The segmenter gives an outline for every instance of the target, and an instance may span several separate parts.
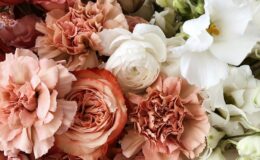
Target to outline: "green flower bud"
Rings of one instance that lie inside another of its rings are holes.
[[[156,3],[162,7],[168,7],[172,8],[178,12],[184,19],[189,19],[196,18],[203,14],[204,12],[204,0],[156,0]]]
[[[185,0],[173,0],[172,4],[173,8],[181,14],[187,16],[191,13],[191,9],[188,3],[187,4]]]
[[[167,37],[171,37],[174,36],[179,29],[182,23],[178,21],[177,15],[175,11],[171,8],[165,8],[165,10],[161,12],[155,12],[152,19],[151,19],[150,23],[159,26],[164,32]]]

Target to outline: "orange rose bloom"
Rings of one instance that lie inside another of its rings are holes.
[[[62,135],[56,137],[57,146],[62,150],[68,154],[80,157],[84,159],[97,159],[104,156],[107,151],[108,144],[112,143],[118,137],[125,125],[127,119],[127,115],[126,108],[123,95],[115,77],[108,71],[104,70],[93,69],[91,70],[85,70],[74,72],[77,79],[73,84],[72,89],[66,97],[67,100],[72,100],[77,102],[78,107],[76,115],[74,119],[74,123],[66,133]]]

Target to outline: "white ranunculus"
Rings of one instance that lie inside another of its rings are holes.
[[[157,78],[160,72],[161,68],[161,63],[165,62],[167,57],[167,40],[164,34],[161,29],[157,26],[146,24],[139,24],[134,28],[133,33],[128,31],[120,29],[105,30],[100,33],[99,34],[102,40],[103,50],[100,52],[104,55],[110,55],[110,56],[105,66],[105,68],[111,71],[117,78],[123,89],[126,91],[138,92],[143,90],[152,84]]]
[[[253,20],[258,12],[260,7],[252,9],[252,6],[255,0],[246,1],[240,2],[236,0],[205,0],[205,14],[197,18],[185,22],[183,26],[183,31],[190,36],[184,45],[182,50],[180,50],[183,54],[180,65],[181,73],[183,77],[187,79],[190,83],[195,84],[203,88],[208,88],[218,83],[222,79],[226,78],[228,69],[227,64],[235,65],[239,65],[249,53],[257,41],[260,40],[260,31],[257,27],[257,25]]]
[[[260,135],[258,134],[256,135],[248,136],[240,140],[237,144],[237,148],[238,152],[241,157],[239,160],[259,160],[260,158]]]

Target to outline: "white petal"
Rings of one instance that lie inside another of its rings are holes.
[[[185,47],[186,45],[188,49],[193,52],[201,52],[206,50],[212,45],[213,41],[213,37],[206,31],[202,31],[198,36],[190,37],[186,42]]]
[[[248,136],[240,140],[237,144],[237,149],[239,153],[240,156],[250,156],[247,158],[251,157],[253,159],[257,159],[259,158],[256,158],[260,156],[260,136],[258,135],[251,135],[253,136]]]
[[[239,4],[234,2],[234,0],[210,0],[209,7],[209,9],[211,20],[220,30],[220,34],[224,34],[225,35],[229,33],[234,34],[242,35],[245,31],[250,20],[252,20],[253,14],[251,7],[249,3],[244,3],[243,5],[239,5]]]
[[[226,64],[220,61],[211,55],[206,52],[202,52],[204,53],[192,53],[184,55],[181,59],[181,73],[184,78],[188,80],[189,83],[194,84],[202,88],[208,88],[216,84],[222,79],[226,78],[228,69]]]
[[[195,19],[193,19],[186,21],[183,25],[183,31],[188,34],[188,35],[192,37],[197,36],[198,36],[209,27],[210,23],[210,18],[208,14],[204,14],[199,17]]]
[[[229,39],[215,40],[214,42],[210,48],[211,53],[218,58],[223,61],[230,64],[235,65],[239,65],[246,57],[249,54],[259,38],[257,38],[257,34],[254,33],[241,36],[237,37],[227,38]]]
[[[166,38],[163,32],[158,26],[149,24],[137,24],[134,29],[133,32],[134,35],[143,35],[148,33],[152,33],[156,34],[162,38],[162,39],[166,40]]]
[[[164,39],[162,39],[158,36],[154,34],[150,33],[149,34],[145,34],[144,37],[145,41],[151,44],[153,46],[149,48],[152,48],[154,50],[153,53],[154,57],[159,61],[157,62],[162,62],[166,61],[167,56],[167,52],[166,45],[163,40]]]
[[[98,34],[99,38],[100,37],[102,44],[103,50],[102,48],[101,54],[104,55],[110,55],[114,52],[110,50],[111,45],[114,40],[118,37],[126,35],[130,35],[132,34],[128,31],[124,29],[118,28],[114,28],[116,29],[105,29],[99,33]],[[119,44],[118,44],[116,45],[121,45]]]

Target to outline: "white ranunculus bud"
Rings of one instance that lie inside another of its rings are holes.
[[[237,148],[238,152],[241,157],[240,159],[255,160],[256,160],[260,159],[260,135],[258,134],[256,135],[248,136],[240,140],[237,144]]]

